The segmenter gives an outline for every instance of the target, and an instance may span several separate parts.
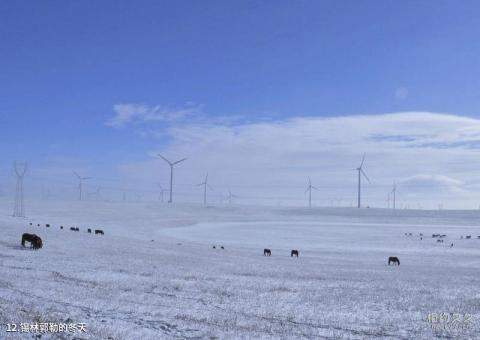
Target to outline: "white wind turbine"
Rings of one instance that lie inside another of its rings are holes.
[[[361,176],[363,175],[367,180],[370,184],[370,181],[363,169],[363,166],[365,158],[365,154],[364,154],[360,165],[358,168],[352,169],[355,170],[358,172],[358,193],[357,208],[360,208],[361,206]]]
[[[393,195],[393,209],[396,209],[396,194],[397,190],[396,188],[396,184],[394,181],[393,186],[393,188],[391,192]]]
[[[208,174],[207,172],[204,182],[196,185],[199,186],[204,186],[204,197],[203,201],[205,206],[207,205],[207,187],[212,190],[214,189],[208,184]]]
[[[81,177],[78,173],[74,172],[79,181],[79,187],[78,185],[79,191],[79,200],[82,200],[82,193],[83,181],[89,179],[91,179],[91,177]]]
[[[164,192],[166,191],[161,184],[158,184],[158,185],[160,189],[160,196],[159,198],[163,204],[164,200]]]
[[[167,159],[161,155],[159,153],[159,157],[161,157],[164,161],[168,163],[170,167],[170,195],[168,203],[172,203],[173,201],[172,197],[173,195],[173,169],[175,165],[181,162],[186,160],[188,158],[184,158],[174,162],[172,162]]]
[[[226,197],[230,205],[232,204],[232,198],[237,198],[239,197],[231,193],[231,191],[229,188],[228,193],[227,197]]]
[[[306,194],[308,191],[309,195],[309,208],[311,208],[312,193],[312,189],[318,190],[318,188],[317,188],[313,186],[312,186],[311,182],[311,178],[309,176],[308,180],[308,184],[307,188],[305,192]]]

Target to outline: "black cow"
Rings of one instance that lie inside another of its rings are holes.
[[[216,249],[216,248],[215,244],[212,248],[212,249]]]
[[[48,224],[44,225],[48,228],[50,227],[50,224]]]
[[[467,235],[466,238],[467,239],[471,239],[471,235]]]
[[[219,247],[223,250],[225,249],[224,246]]]
[[[87,231],[89,233],[91,233],[92,232],[90,228],[88,228]]]
[[[103,230],[96,229],[95,232],[95,234],[99,234],[104,235],[104,234]]]
[[[264,250],[264,256],[271,256],[271,250],[266,248]]]
[[[299,255],[299,254],[298,250],[291,250],[291,257],[295,256],[298,257]]]
[[[36,250],[42,248],[43,244],[43,243],[40,237],[34,234],[23,233],[21,243],[23,247],[25,247],[25,243],[26,241],[30,242],[32,248]]]
[[[59,228],[63,230],[63,226],[59,226],[61,227]]]
[[[392,264],[391,263],[395,264],[400,265],[400,261],[399,261],[398,257],[389,257],[388,260],[388,265]]]

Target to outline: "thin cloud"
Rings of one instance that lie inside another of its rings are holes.
[[[158,121],[169,122],[169,123],[181,120],[189,116],[201,111],[201,106],[195,106],[191,104],[181,108],[170,108],[162,105],[150,106],[143,104],[134,104],[131,103],[127,104],[117,104],[113,106],[114,116],[108,120],[105,124],[110,127],[116,128],[120,128],[135,122],[145,122]]]

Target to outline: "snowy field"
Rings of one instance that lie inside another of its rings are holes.
[[[339,208],[268,208],[235,206],[213,207],[151,203],[76,202],[27,202],[28,218],[11,218],[11,202],[0,200],[0,339],[32,339],[32,334],[6,332],[6,324],[26,322],[86,323],[87,334],[43,334],[42,339],[291,339],[295,338],[316,339],[480,339],[480,230],[480,211],[421,211]],[[426,318],[429,313],[457,313],[472,316],[462,329],[433,331]],[[36,251],[20,247],[21,234],[25,232],[37,233],[44,241],[43,249]],[[387,266],[388,256],[399,256],[401,266]],[[105,230],[105,236],[88,234],[86,228]],[[446,234],[444,243],[438,243],[431,235]],[[290,249],[299,249],[300,258],[290,258]],[[272,249],[272,257],[263,257],[263,248]],[[68,230],[73,226],[81,228],[79,233]],[[465,235],[472,235],[472,239],[461,239]],[[224,245],[225,250],[211,248]]]

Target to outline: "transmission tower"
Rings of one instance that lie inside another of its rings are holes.
[[[24,204],[24,200],[23,181],[25,173],[27,169],[27,163],[25,162],[19,163],[21,162],[14,162],[14,169],[17,177],[16,188],[15,203],[14,212],[13,216],[18,217],[25,217]]]

